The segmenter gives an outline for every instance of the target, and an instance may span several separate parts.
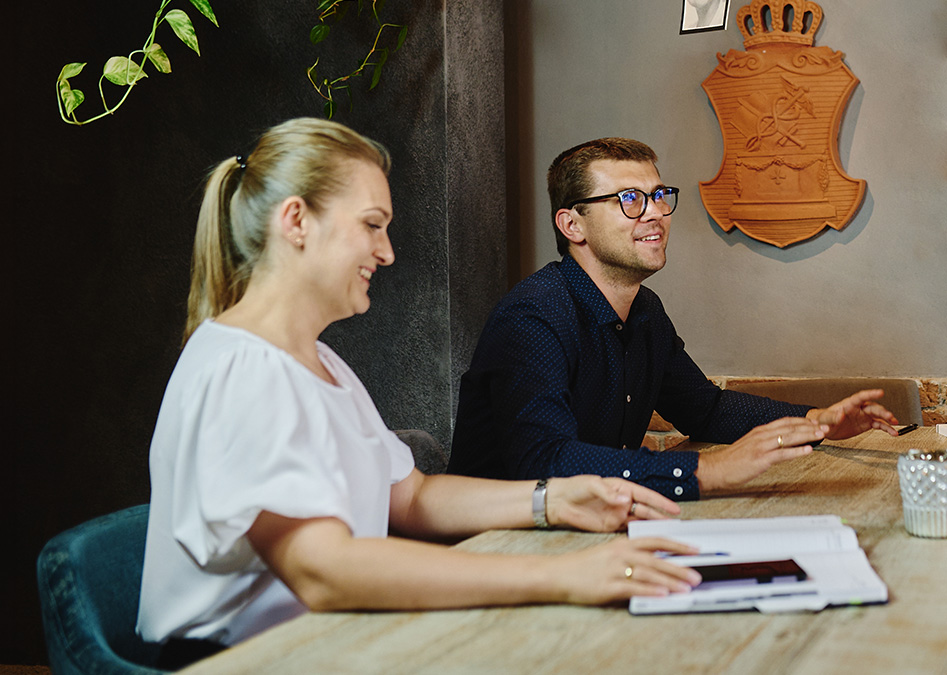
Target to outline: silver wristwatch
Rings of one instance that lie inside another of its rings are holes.
[[[546,516],[546,503],[547,479],[540,479],[537,483],[532,495],[532,507],[533,521],[536,528],[543,529],[549,529],[550,525]]]

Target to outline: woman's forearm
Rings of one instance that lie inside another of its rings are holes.
[[[395,531],[406,536],[426,538],[469,536],[490,529],[511,529],[533,527],[532,496],[537,481],[497,481],[450,475],[425,476],[417,472],[392,489],[391,522]]]
[[[476,554],[439,545],[396,538],[354,538],[342,522],[332,518],[299,521],[263,513],[250,531],[251,542],[264,561],[312,611],[329,611],[371,609],[430,609],[563,601],[564,595],[552,571],[556,563],[551,556],[512,556]]]
[[[688,590],[701,580],[695,572],[654,556],[652,552],[662,550],[680,554],[694,554],[694,549],[666,539],[650,538],[632,540],[622,535],[584,550],[558,555],[510,555],[478,554],[438,545],[395,538],[354,538],[346,525],[334,517],[297,521],[265,512],[260,515],[249,533],[252,545],[270,569],[313,611],[328,611],[372,609],[411,610],[551,603],[596,604],[624,601],[636,594],[659,595]]]

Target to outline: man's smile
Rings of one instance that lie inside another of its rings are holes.
[[[660,233],[656,233],[640,237],[635,238],[635,241],[651,242],[655,241],[659,241],[662,239],[662,235]]]

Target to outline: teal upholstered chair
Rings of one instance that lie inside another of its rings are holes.
[[[90,520],[52,538],[41,551],[37,563],[38,584],[44,630],[51,669],[54,675],[152,675],[164,672],[151,667],[157,656],[157,648],[142,641],[135,632],[149,506],[141,505]]]
[[[438,441],[428,432],[416,429],[402,429],[394,432],[402,441],[410,447],[418,470],[426,474],[437,474],[445,472],[448,462],[448,455]]]
[[[143,642],[135,631],[137,618],[149,505],[141,505],[103,516],[79,525],[52,538],[42,550],[36,563],[43,622],[50,664],[54,675],[152,675],[165,672],[152,667],[158,655],[156,646]],[[444,472],[448,456],[438,442],[428,433],[420,430],[398,430],[397,434],[412,450],[419,469],[427,473]]]

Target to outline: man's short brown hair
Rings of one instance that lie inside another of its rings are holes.
[[[611,137],[589,141],[573,147],[560,154],[551,164],[547,173],[547,184],[550,200],[553,224],[559,255],[568,253],[569,242],[556,226],[555,217],[558,210],[567,206],[572,201],[589,197],[592,186],[588,169],[591,163],[597,160],[609,160],[649,162],[653,164],[657,161],[657,156],[650,147],[638,141],[617,137]]]

